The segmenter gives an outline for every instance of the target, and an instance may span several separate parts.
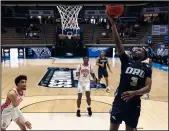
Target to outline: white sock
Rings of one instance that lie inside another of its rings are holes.
[[[89,108],[91,108],[89,104],[88,107]]]
[[[80,108],[77,109],[80,110]]]

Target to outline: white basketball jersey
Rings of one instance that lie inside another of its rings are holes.
[[[143,61],[141,62],[144,63],[150,64],[150,58],[148,58]]]
[[[82,81],[86,82],[90,82],[91,78],[90,72],[91,73],[93,73],[93,70],[91,64],[89,64],[86,66],[82,64],[80,64],[77,69],[77,73],[78,71],[80,73],[79,80],[80,82],[84,82]]]
[[[9,98],[7,97],[4,104],[1,105],[1,111],[5,110],[3,109],[7,110],[7,112],[13,111],[14,108]],[[19,104],[23,101],[25,94],[24,90],[22,95],[19,94],[16,88],[11,89],[16,92],[15,93],[17,94],[17,101]]]

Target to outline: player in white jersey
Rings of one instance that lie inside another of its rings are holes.
[[[148,58],[143,61],[141,62],[145,63],[149,64],[149,65],[152,69],[152,60],[149,58]]]
[[[77,111],[77,117],[80,117],[81,116],[80,112],[80,108],[82,96],[83,91],[85,90],[86,97],[86,101],[88,105],[87,111],[88,109],[88,115],[90,116],[92,115],[91,104],[90,89],[90,84],[91,77],[92,75],[94,81],[96,78],[92,68],[91,64],[88,63],[89,59],[88,57],[84,57],[83,60],[83,64],[81,64],[78,66],[76,74],[78,78],[78,92],[77,107],[78,108]]]
[[[8,94],[7,95],[5,103],[1,105],[1,113],[2,117],[1,124],[1,130],[4,131],[5,131],[12,121],[15,121],[18,126],[19,126],[21,130],[26,130],[26,128],[31,129],[31,123],[25,119],[22,113],[18,107],[21,102],[22,102],[25,95],[26,85],[27,80],[27,76],[23,75],[21,75],[15,78],[15,83],[17,87],[10,90]]]

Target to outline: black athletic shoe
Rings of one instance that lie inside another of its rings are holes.
[[[89,107],[87,108],[88,112],[88,115],[91,116],[92,116],[92,112],[91,107]]]
[[[76,112],[77,117],[81,117],[80,110],[77,110],[77,114]]]

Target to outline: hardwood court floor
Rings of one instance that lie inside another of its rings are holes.
[[[77,88],[51,88],[41,87],[37,85],[45,73],[48,67],[71,67],[76,68],[78,64],[83,61],[80,59],[56,59],[52,65],[52,59],[36,59],[34,60],[26,60],[10,61],[6,61],[2,63],[2,98],[5,98],[9,90],[15,87],[14,82],[15,77],[20,74],[24,74],[28,76],[28,84],[27,91],[25,99],[20,106],[23,112],[28,113],[39,112],[43,113],[60,112],[76,112],[76,108]],[[144,129],[155,129],[151,127],[157,123],[162,127],[165,127],[166,130],[168,126],[168,72],[166,72],[153,68],[153,74],[152,81],[153,79],[152,89],[150,95],[150,100],[144,100],[143,98],[142,105],[142,114],[141,119]],[[109,59],[112,68],[113,74],[109,73],[110,86],[112,89],[112,93],[106,93],[105,90],[99,89],[101,90],[92,89],[91,96],[92,94],[92,104],[93,112],[107,113],[110,110],[113,99],[113,93],[119,83],[120,75],[120,61],[117,59]],[[86,112],[86,108],[85,97],[83,97],[82,106],[82,112]],[[90,62],[94,67],[95,72],[97,76],[97,68],[95,65],[95,59],[91,59]],[[104,82],[104,78],[102,81]]]

